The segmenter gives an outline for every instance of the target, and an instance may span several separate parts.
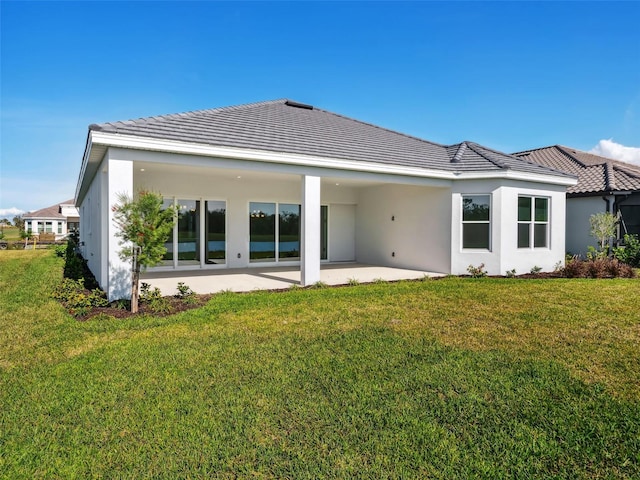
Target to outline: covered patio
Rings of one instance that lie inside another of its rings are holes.
[[[177,286],[180,281],[189,286],[197,294],[217,293],[223,291],[245,292],[259,290],[270,290],[287,289],[295,285],[300,285],[301,279],[300,268],[296,266],[284,267],[259,267],[216,270],[166,271],[145,272],[141,276],[141,281],[150,284],[152,288],[158,287],[165,296],[177,294]],[[335,264],[322,264],[320,274],[320,282],[329,285],[345,285],[356,281],[360,283],[368,283],[381,280],[386,281],[421,279],[425,277],[439,277],[445,275],[441,273],[369,265],[356,263],[339,263]]]

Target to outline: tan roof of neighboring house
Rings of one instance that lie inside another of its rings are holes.
[[[598,194],[625,191],[640,191],[640,167],[624,162],[596,155],[568,147],[557,145],[514,153],[515,156],[534,162],[538,164],[578,176],[578,184],[567,188],[567,193],[579,195]]]
[[[48,219],[59,218],[64,219],[68,217],[66,217],[60,213],[60,205],[67,204],[74,205],[74,201],[75,200],[71,199],[39,210],[27,213],[23,215],[23,219]]]

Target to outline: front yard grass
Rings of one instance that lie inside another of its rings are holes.
[[[219,293],[204,307],[163,318],[150,316],[120,320],[100,316],[84,323],[76,321],[48,296],[62,276],[62,261],[50,251],[2,251],[0,257],[0,478],[640,478],[640,280],[549,280],[445,278],[441,280],[241,294]]]

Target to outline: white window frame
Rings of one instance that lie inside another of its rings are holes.
[[[469,193],[467,194],[461,194],[460,213],[461,224],[460,237],[460,243],[462,251],[480,251],[485,252],[487,251],[492,252],[492,227],[493,223],[492,219],[493,213],[493,197],[491,193]],[[464,199],[467,197],[483,197],[485,196],[489,197],[489,219],[480,221],[464,220]],[[482,247],[464,247],[464,228],[465,224],[488,224],[488,245],[486,248]]]
[[[517,248],[521,250],[530,249],[550,249],[550,225],[551,203],[551,198],[546,196],[541,196],[521,194],[522,195],[518,195],[518,204],[521,197],[531,199],[530,214],[530,220],[526,221],[519,220],[519,205],[517,205],[517,217],[516,242]],[[537,199],[543,199],[547,201],[546,221],[537,221],[535,218],[535,204]],[[535,246],[535,225],[545,225],[545,246]],[[527,224],[529,228],[529,246],[519,246],[519,226]]]

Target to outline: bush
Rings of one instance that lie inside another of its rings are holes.
[[[94,307],[103,307],[108,306],[108,301],[104,292],[99,289],[88,290],[85,287],[83,278],[78,279],[64,278],[62,282],[57,289],[52,295],[55,299],[59,300],[70,313],[75,316],[81,316],[86,314]]]
[[[486,277],[487,275],[487,271],[483,269],[485,267],[484,263],[481,263],[480,265],[476,267],[472,265],[467,266],[467,271],[468,271],[472,278],[479,278]]]
[[[632,267],[614,258],[604,257],[606,258],[597,258],[584,261],[577,258],[574,258],[567,262],[562,272],[564,277],[569,278],[634,278],[634,272]]]
[[[613,253],[614,257],[622,262],[634,267],[640,267],[640,240],[637,235],[624,234],[624,246],[614,248]]]
[[[148,307],[152,312],[160,314],[166,313],[170,313],[172,309],[170,302],[162,296],[160,289],[157,287],[151,288],[151,285],[145,282],[142,282],[140,288],[140,294],[139,298],[140,302],[148,306]]]

